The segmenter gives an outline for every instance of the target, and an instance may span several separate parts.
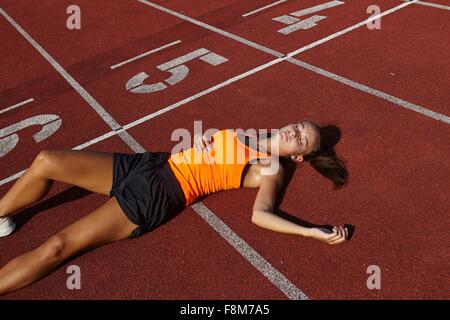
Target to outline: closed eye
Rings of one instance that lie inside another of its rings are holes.
[[[306,142],[306,147],[308,147],[309,143],[308,144],[308,140],[306,136],[303,137],[305,142]],[[304,127],[303,123],[301,123],[302,129],[304,129]],[[296,126],[298,130],[298,125],[296,125]]]
[[[296,125],[296,129],[299,134],[299,141],[301,145],[302,143],[300,132],[298,125]]]

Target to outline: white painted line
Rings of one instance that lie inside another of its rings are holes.
[[[85,149],[102,141],[104,141],[118,134],[120,130],[116,131],[111,131],[104,134],[100,136],[81,144],[71,149],[76,150],[81,150]]]
[[[217,66],[230,60],[217,54],[213,52],[210,53],[204,56],[200,57],[200,61],[201,60],[213,66]]]
[[[246,245],[246,255],[241,251],[239,251],[251,263],[273,283],[279,287],[290,299],[307,299],[307,296],[297,288],[285,277],[268,263],[264,263],[265,260],[250,247],[251,246]],[[76,90],[82,95],[88,95],[92,100],[95,99],[86,92],[52,57],[19,26],[10,18],[9,21],[14,24],[17,30],[32,44],[58,71],[67,81],[71,82]],[[118,130],[117,134],[122,135],[122,139],[136,152],[145,152],[144,148],[133,138],[129,134],[121,130],[126,130],[125,128],[121,128],[115,120],[110,116],[106,119],[115,124],[113,129]],[[217,227],[217,222],[221,220],[204,206],[200,207],[203,211],[208,213],[208,221],[214,221]],[[228,227],[223,222],[220,226],[222,230],[228,230],[228,234],[232,233],[235,235],[234,240],[239,242],[239,237]],[[0,12],[6,16],[6,14],[0,7]],[[105,121],[105,115],[99,113]],[[270,66],[270,63],[263,66],[267,67]],[[244,246],[243,239],[240,244]],[[99,107],[103,108],[97,103]],[[5,178],[2,182],[7,180]],[[253,253],[250,255],[247,253]]]
[[[229,79],[210,88],[202,91],[189,97],[182,100],[157,111],[132,122],[122,127],[127,130],[142,123],[168,112],[208,94],[233,83],[239,80],[247,77],[260,71],[268,68],[273,65],[277,64],[283,61],[283,58],[278,58],[267,63],[250,70],[246,72]]]
[[[341,1],[334,0],[332,1],[306,9],[302,10],[300,10],[289,14],[297,17],[301,17],[305,15],[311,14],[328,9],[345,4],[345,2]]]
[[[81,96],[97,113],[108,125],[113,131],[121,128],[120,124],[102,107],[99,102],[87,92],[65,69],[18,24],[0,7],[0,14],[4,16],[9,23],[13,25],[20,34],[43,56],[52,66]],[[126,143],[131,143],[136,153],[143,149],[140,148],[138,143],[126,132],[121,131],[119,135]]]
[[[259,50],[278,57],[283,57],[284,54],[248,40],[228,32],[202,22],[172,10],[146,0],[136,0],[144,4],[152,7],[189,22],[237,41]],[[414,1],[407,2],[390,9],[350,27],[333,34],[301,48],[289,54],[289,58],[297,54],[311,49],[319,45],[329,41],[345,34],[378,19],[395,12],[401,9],[417,2],[419,0],[412,0]]]
[[[386,11],[380,14],[330,36],[294,51],[285,56],[281,53],[252,42],[251,44],[241,41],[241,38],[229,33],[196,20],[160,6],[152,4],[145,0],[136,0],[195,24],[222,35],[230,38],[277,57],[285,57],[277,59],[248,71],[242,74],[229,79],[221,83],[185,99],[135,121],[125,126],[127,129],[158,116],[196,99],[262,70],[286,60],[287,61],[314,72],[364,92],[378,97],[391,102],[399,106],[403,107],[448,124],[450,124],[450,118],[447,116],[401,99],[359,83],[353,81],[324,70],[305,63],[292,57],[297,54],[308,50],[325,42],[324,39],[328,41],[353,30],[381,17],[390,14],[418,1],[418,0],[411,1]]]
[[[315,26],[316,26],[317,22],[327,18],[328,17],[324,16],[315,15],[310,17],[303,20],[297,22],[279,30],[277,31],[280,33],[286,35],[297,31],[302,29],[304,30],[309,29]]]
[[[186,21],[222,35],[254,48],[256,49],[277,57],[281,57],[285,55],[278,52],[241,37],[226,31],[220,29],[202,22],[198,20],[191,18],[185,15],[151,2],[144,0],[136,0],[146,5],[167,13],[174,16]]]
[[[72,150],[82,150],[87,148],[100,142],[119,134],[123,131],[123,129],[121,130],[115,131],[111,131],[91,140],[72,148]],[[26,169],[19,172],[1,180],[0,181],[0,186],[4,185],[17,179],[24,173],[28,169]],[[142,148],[142,150],[137,152],[143,152],[141,151],[145,148]]]
[[[371,17],[366,20],[340,31],[312,43],[288,54],[289,58],[293,56],[311,49],[329,41],[341,36],[356,29],[367,25],[371,22],[379,19],[385,16],[393,13],[418,1],[419,0],[413,0],[415,1],[407,2],[403,3],[397,6],[383,12],[375,16]]]
[[[255,266],[259,266],[258,270],[263,273],[266,277],[280,288],[284,288],[283,291],[289,298],[293,299],[298,298],[298,299],[307,298],[298,288],[290,286],[290,283],[281,273],[275,277],[271,276],[271,266],[264,263],[265,260],[260,260],[257,255],[251,252],[241,250],[240,253],[248,259]],[[290,61],[297,60],[290,57],[296,54],[295,51],[283,58],[278,58],[238,76],[232,78],[222,83],[202,92],[173,105],[164,109],[170,110],[204,95],[241,79],[255,73],[286,60]],[[201,207],[197,207],[197,213],[203,216],[207,216],[208,221],[215,225],[215,227],[221,230],[225,230],[225,235],[228,232],[226,228],[230,229],[225,225],[220,223],[220,221],[210,210],[203,206]],[[112,133],[112,132],[102,136],[105,140],[107,135],[122,134],[125,127],[117,130],[117,132]],[[227,241],[237,241],[232,237],[226,236],[228,237]],[[277,52],[269,49],[269,50],[274,52],[278,54]],[[126,141],[129,146],[131,144]]]
[[[121,135],[125,130],[178,107],[225,86],[286,60],[312,71],[323,75],[379,97],[400,105],[403,104],[407,107],[412,105],[411,109],[417,112],[425,111],[425,115],[432,116],[436,114],[424,108],[417,107],[407,102],[362,85],[356,83],[312,66],[305,64],[291,57],[295,51],[284,58],[278,58],[267,63],[221,83],[172,105],[121,128],[114,132],[111,132],[77,147],[77,149],[81,149],[117,134]],[[207,208],[202,204],[193,207],[199,215],[203,218],[242,255],[285,294],[289,299],[309,299],[304,293],[294,285],[282,274],[272,266],[235,233]],[[0,182],[0,186],[15,179],[25,171],[23,171]],[[133,147],[129,140],[125,142],[134,149],[141,149],[143,150],[135,152],[143,152],[144,149],[138,145]],[[443,116],[441,120],[450,124],[450,117]],[[271,50],[276,53],[276,56],[283,55],[275,51]]]
[[[217,232],[264,276],[284,293],[290,300],[309,300],[308,296],[297,287],[279,271],[275,268],[255,250],[228,226],[215,214],[202,203],[200,202],[190,206],[195,211]],[[19,178],[27,171],[24,170],[0,181],[0,186]],[[80,150],[100,141],[99,137],[89,143],[86,143],[77,147],[73,148],[73,150]],[[114,132],[110,132],[110,133],[103,135],[101,140],[108,138],[115,134]],[[143,150],[139,152],[146,152]]]
[[[271,4],[265,6],[250,12],[243,14],[242,17],[246,17],[252,15],[252,14],[257,13],[266,9],[277,5],[283,3],[287,1],[288,0],[282,0],[275,2]]]
[[[450,6],[447,6],[430,2],[421,1],[417,1],[416,4],[419,5],[427,6],[440,9],[446,10],[450,10]],[[408,0],[404,0],[402,1],[409,2],[409,0]]]
[[[1,180],[0,181],[0,186],[1,186],[17,179],[24,174],[27,169],[26,169],[19,172]]]
[[[111,131],[73,148],[75,150],[82,150],[101,141],[103,141],[115,135],[120,135],[123,131],[136,126],[140,124],[197,99],[246,77],[256,73],[269,67],[277,64],[285,60],[298,66],[359,90],[386,100],[398,105],[445,123],[450,125],[450,117],[433,111],[385,93],[327,71],[311,65],[294,58],[286,56],[285,58],[279,58],[271,61],[265,64],[250,70],[242,74],[229,79],[208,89],[202,91],[194,95],[132,122],[115,131]],[[24,171],[20,172],[0,181],[0,186],[9,182],[21,175]],[[280,56],[284,56],[284,54],[268,49],[275,52],[273,55]]]
[[[301,67],[336,81],[361,91],[377,97],[390,102],[398,106],[408,109],[439,121],[441,121],[447,124],[450,124],[450,117],[433,111],[428,109],[383,92],[343,77],[322,69],[293,58],[287,60],[288,61]]]
[[[136,153],[142,153],[146,151],[145,148],[140,145],[137,140],[136,140],[127,132],[123,130],[119,130],[117,133],[118,136]]]
[[[356,89],[385,100],[397,105],[422,114],[426,116],[450,125],[450,117],[409,102],[370,87],[359,83],[306,63],[294,58],[288,58],[287,61],[298,66]],[[219,84],[157,111],[132,122],[115,131],[111,131],[84,143],[73,148],[73,150],[81,150],[107,139],[113,136],[118,135],[125,130],[129,129],[168,112],[208,94],[237,81],[285,60],[279,58],[227,80]],[[20,177],[24,170],[0,181],[1,186]]]
[[[174,59],[170,61],[157,66],[158,69],[162,71],[167,71],[167,70],[185,63],[209,53],[209,51],[208,50],[204,48],[200,48],[200,49],[194,51],[180,57]]]
[[[0,110],[0,114],[6,113],[6,112],[22,106],[29,103],[33,102],[35,100],[32,98],[26,100],[9,107],[6,108],[2,110]]]
[[[178,41],[175,41],[160,47],[149,51],[130,59],[112,66],[111,65],[111,69],[115,69],[124,65],[142,58],[154,53],[161,51],[167,48],[177,44],[181,42],[181,40],[176,40]]]
[[[244,240],[224,223],[223,221],[212,212],[201,202],[194,204],[190,207],[197,212],[203,219],[249,262],[265,277],[285,294],[290,300],[309,300],[308,296],[303,292],[279,271],[274,267],[256,251]]]
[[[239,250],[240,253],[273,283],[279,287],[290,299],[309,299],[306,295],[293,285],[290,281],[274,268],[227,226],[223,222],[219,223],[220,219],[216,215],[203,205],[197,208],[198,212],[202,217],[207,214],[206,221],[217,228],[220,227],[220,230],[226,230],[227,240],[230,239],[230,233],[233,241],[239,245],[237,248],[245,245],[245,252]],[[88,102],[94,109],[99,108],[106,113],[106,112],[90,94],[75,81],[48,53],[0,8],[0,11],[7,19],[52,65]],[[134,152],[143,152],[146,150],[119,125],[109,114],[105,114],[98,112],[104,121],[112,124],[111,128],[118,132],[117,133]],[[95,102],[97,105],[93,106],[91,102]],[[88,100],[84,97],[88,95]],[[271,63],[267,64],[267,68]]]
[[[233,232],[216,216],[208,209],[202,205],[196,207],[196,212],[204,218],[212,226],[250,262],[264,275],[273,283],[279,287],[290,299],[306,299],[309,298],[280,273],[273,277],[273,272],[279,272],[266,261]],[[290,57],[298,52],[295,51],[285,57],[276,59],[259,67],[253,69],[243,74],[233,78],[191,97],[171,106],[172,108],[166,107],[167,111],[193,100],[208,93],[216,90],[229,84],[262,70],[286,60],[290,61],[297,60]],[[115,134],[121,134],[125,128],[116,128],[117,132],[111,132],[102,136],[102,140]],[[24,171],[1,181],[0,185],[12,180],[16,177],[21,175]],[[133,144],[126,140],[126,143],[133,148],[137,148]],[[269,49],[270,51],[274,52],[277,57],[281,54]],[[255,47],[255,43],[251,43],[251,47]],[[244,245],[245,249],[237,249]],[[130,136],[132,142],[137,142]],[[141,150],[143,148],[138,145]],[[88,142],[83,145],[88,145]],[[258,45],[256,47],[262,47]],[[136,152],[142,152],[142,150]]]
[[[287,15],[283,15],[283,16],[276,17],[272,19],[272,20],[285,24],[292,24],[296,22],[300,21],[300,19]]]

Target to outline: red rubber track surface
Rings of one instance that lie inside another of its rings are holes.
[[[446,160],[450,155],[448,146],[449,124],[425,116],[290,63],[282,62],[193,100],[126,131],[143,147],[151,151],[171,150],[176,143],[169,138],[176,128],[185,128],[192,132],[194,120],[203,120],[203,128],[279,128],[294,121],[306,118],[322,123],[336,122],[343,133],[336,149],[347,161],[351,179],[348,186],[338,192],[330,191],[330,183],[308,166],[300,166],[288,188],[280,209],[312,223],[339,225],[350,223],[356,227],[352,240],[336,247],[305,238],[277,233],[256,227],[250,220],[252,204],[258,190],[247,189],[227,191],[209,196],[202,202],[274,267],[312,299],[449,299],[449,258],[448,213],[450,170]],[[0,6],[24,29],[122,126],[275,59],[271,55],[136,1],[116,1],[109,6],[103,1],[77,1],[82,13],[82,29],[74,32],[66,28],[66,9],[73,1],[48,1],[0,1]],[[183,213],[154,231],[138,239],[117,242],[76,257],[39,282],[0,299],[286,299],[285,295],[234,249],[190,207]],[[412,5],[383,18],[381,30],[358,29],[300,54],[295,58],[383,92],[448,116],[449,48],[446,36],[450,28],[448,11],[417,5]],[[55,114],[63,120],[60,130],[38,144],[31,136],[39,130],[34,126],[21,130],[17,146],[0,159],[0,179],[5,179],[27,168],[40,149],[71,149],[112,130],[92,108],[17,31],[6,19],[0,16],[0,110],[33,97],[33,103],[0,114],[0,129],[36,115]],[[289,1],[247,17],[241,15],[273,2],[274,1],[154,1],[158,4],[283,53],[288,53],[366,19],[369,0],[348,1],[343,5],[322,12],[328,17],[315,27],[286,36],[277,32],[283,25],[272,18],[323,3],[319,0]],[[109,198],[56,182],[54,187],[44,200],[23,210],[15,218],[19,228],[13,235],[0,239],[0,265],[36,247],[66,226],[99,207]],[[214,67],[197,59],[187,63],[191,73],[185,80],[160,92],[139,95],[127,92],[125,85],[130,78],[141,72],[149,73],[152,82],[163,81],[168,74],[157,70],[156,66],[202,47],[227,58],[227,62]],[[86,150],[110,152],[133,152],[122,139],[116,135],[91,145]],[[82,290],[68,290],[66,268],[78,264],[82,273]],[[113,70],[111,66],[176,40],[181,43]],[[370,264],[381,268],[381,290],[369,290],[366,285]],[[398,6],[402,1],[375,1],[384,10]],[[0,196],[7,192],[14,180],[0,185]]]

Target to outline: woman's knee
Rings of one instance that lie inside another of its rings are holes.
[[[53,261],[57,261],[63,258],[64,250],[67,246],[67,242],[64,235],[63,234],[59,234],[54,236],[44,243],[39,249],[40,253],[40,257],[44,260],[49,262]]]
[[[56,158],[55,151],[51,150],[43,150],[39,152],[39,153],[35,158],[30,168],[31,170],[32,168],[33,173],[38,175],[47,176],[50,171],[54,166],[58,165],[57,156]]]

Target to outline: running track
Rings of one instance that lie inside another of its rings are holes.
[[[444,0],[422,1],[380,0],[233,1],[229,0],[148,1],[118,0],[112,5],[100,0],[57,1],[0,1],[0,153],[0,194],[4,194],[40,150],[61,148],[116,152],[167,151],[177,144],[169,139],[176,127],[193,131],[194,120],[203,120],[203,128],[278,128],[297,119],[309,118],[322,123],[337,122],[343,134],[336,150],[347,160],[352,182],[340,192],[331,192],[329,183],[307,166],[296,171],[280,208],[294,216],[319,224],[353,224],[356,229],[352,240],[340,246],[329,246],[315,241],[261,229],[250,223],[251,208],[257,190],[236,190],[213,194],[145,237],[112,244],[75,258],[43,280],[1,299],[427,299],[448,299],[450,274],[449,199],[450,168],[446,160],[450,155],[449,143],[450,57],[450,3]],[[15,216],[20,228],[12,236],[0,239],[0,265],[44,242],[49,237],[102,204],[108,198],[57,182],[46,199]],[[184,79],[175,71],[175,83],[164,82],[170,73],[161,71],[165,63],[201,49],[222,57],[211,64],[196,57],[184,63],[190,70]],[[143,71],[151,76],[145,83],[163,83],[167,89],[135,95],[126,82]],[[288,15],[296,21],[322,15],[316,26],[284,34],[277,31],[294,25],[272,19]],[[82,290],[67,290],[67,269],[70,265],[81,267]],[[75,4],[81,8],[81,30],[68,30],[66,7]],[[381,8],[381,29],[367,29],[368,7],[375,4]],[[370,265],[378,265],[381,271],[381,289],[369,290],[366,284]],[[297,12],[331,2],[330,8],[315,12]],[[32,138],[46,124],[47,136]],[[15,146],[10,145],[16,131],[18,140]]]

